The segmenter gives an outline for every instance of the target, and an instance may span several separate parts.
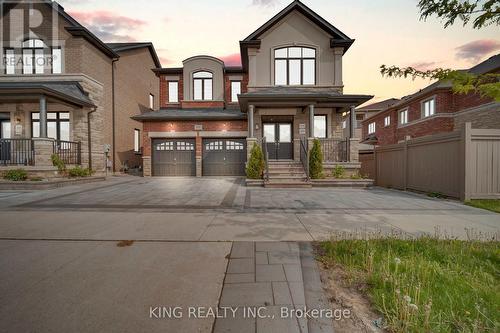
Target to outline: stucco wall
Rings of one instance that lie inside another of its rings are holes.
[[[193,88],[193,73],[199,71],[207,71],[213,73],[213,101],[224,101],[224,87],[223,66],[223,62],[215,58],[207,56],[197,56],[184,60],[183,65],[184,68],[183,73],[183,96],[185,101],[194,101]]]

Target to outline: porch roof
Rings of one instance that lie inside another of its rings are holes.
[[[44,95],[51,97],[82,107],[95,107],[95,106],[78,82],[67,82],[0,82],[0,96],[9,98],[10,97],[31,95],[33,96]]]
[[[293,87],[277,86],[256,90],[238,95],[240,107],[242,112],[247,112],[248,105],[263,106],[283,106],[304,107],[311,104],[321,107],[346,107],[359,106],[374,97],[371,95],[349,94],[342,94],[330,89],[321,90],[321,88],[309,88]]]
[[[158,111],[153,111],[136,116],[130,117],[133,119],[139,121],[148,121],[183,120],[237,120],[246,119],[246,114],[242,113],[239,109],[234,108],[230,109],[216,108],[198,108],[184,109],[162,108]]]

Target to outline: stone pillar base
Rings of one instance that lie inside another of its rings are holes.
[[[51,157],[54,152],[54,139],[48,138],[32,138],[33,142],[35,154],[35,166],[53,166]]]
[[[359,160],[359,143],[360,139],[358,138],[352,138],[350,139],[349,140],[349,161],[352,162],[358,162]]]
[[[295,138],[293,141],[293,151],[294,153],[293,158],[296,162],[300,161],[301,138]]]
[[[202,177],[202,156],[196,156],[196,177]]]
[[[144,156],[142,157],[143,161],[143,176],[146,177],[150,177],[152,176],[151,161],[151,157],[149,156]]]

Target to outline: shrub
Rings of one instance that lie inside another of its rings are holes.
[[[263,179],[263,172],[265,167],[265,163],[263,153],[261,148],[259,144],[254,144],[251,150],[250,157],[246,170],[247,178],[252,179]]]
[[[332,176],[335,178],[344,178],[345,172],[345,168],[341,165],[336,165],[332,172]]]
[[[4,178],[11,181],[25,181],[28,177],[28,175],[26,171],[22,169],[12,169],[14,170],[9,170],[4,174]]]
[[[64,162],[61,159],[58,154],[53,154],[52,153],[51,158],[53,165],[57,167],[59,172],[62,172],[66,170],[66,166]]]
[[[323,177],[323,154],[322,154],[320,141],[318,139],[314,139],[312,148],[309,155],[309,175],[311,179],[319,179]]]
[[[69,177],[73,178],[80,177],[86,177],[91,176],[92,172],[91,170],[87,168],[83,168],[80,166],[76,166],[76,167],[69,169],[68,172]]]

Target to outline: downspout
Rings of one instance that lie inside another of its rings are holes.
[[[92,154],[91,135],[91,130],[90,115],[95,112],[96,112],[97,108],[98,107],[94,107],[93,110],[89,111],[87,114],[88,138],[88,152],[89,158],[88,162],[89,164],[88,166],[89,170],[92,170]]]
[[[115,144],[116,140],[115,135],[116,132],[115,127],[115,66],[114,64],[120,59],[118,58],[113,58],[112,61],[112,168],[113,174],[115,171],[115,163],[116,149]],[[106,167],[107,169],[107,164]]]

